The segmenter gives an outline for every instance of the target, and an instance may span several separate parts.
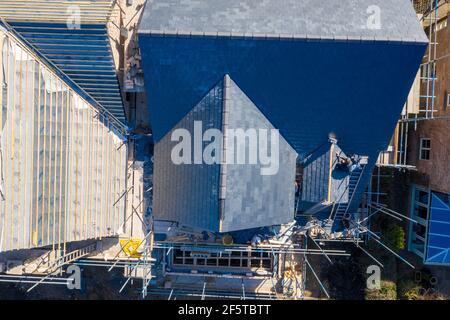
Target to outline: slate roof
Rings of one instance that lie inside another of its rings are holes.
[[[392,40],[410,42],[427,42],[427,38],[417,20],[415,13],[410,0],[328,0],[324,1],[314,0],[207,0],[148,0],[139,30],[140,33],[151,33],[209,35],[220,33],[224,35],[245,36],[266,36],[283,37],[347,39],[368,40]],[[381,24],[380,28],[371,28],[370,19],[379,13]]]
[[[295,180],[297,152],[280,135],[279,146],[279,155],[278,172],[274,175],[261,175],[261,165],[246,165],[226,164],[225,205],[221,230],[225,232],[268,226],[284,224],[293,221],[294,215],[295,189],[294,184]],[[228,115],[227,124],[227,129],[263,129],[270,130],[275,128],[250,99],[245,94],[232,79],[228,79],[226,110]],[[267,154],[272,154],[275,150],[268,150]],[[260,144],[259,149],[263,148]],[[269,147],[271,142],[269,138]]]
[[[178,129],[186,129],[192,134],[194,130],[194,121],[201,121],[203,125],[203,130],[212,129],[221,129],[222,115],[222,108],[223,84],[220,80],[208,93],[165,137],[155,145],[154,155],[153,206],[153,214],[157,220],[176,221],[186,225],[193,226],[208,230],[219,230],[219,187],[220,165],[175,165],[171,158],[172,150],[177,143],[171,141],[172,133]]]
[[[227,232],[288,223],[294,219],[294,194],[295,168],[297,154],[284,138],[280,137],[279,150],[280,159],[278,171],[275,175],[261,175],[261,164],[218,164],[210,165],[204,164],[176,165],[172,162],[171,153],[177,142],[171,141],[172,133],[177,129],[183,128],[194,134],[194,121],[202,121],[204,130],[212,128],[222,130],[222,128],[235,129],[275,129],[239,87],[226,75],[224,80],[219,82],[155,147],[154,194],[154,207],[153,212],[156,219],[174,221],[188,226],[216,232]],[[228,161],[231,153],[225,151]]]
[[[295,0],[237,1],[155,0],[148,2],[140,25],[139,41],[152,121],[153,139],[158,143],[208,92],[227,73],[248,98],[298,153],[301,160],[327,141],[331,132],[335,135],[345,153],[368,156],[369,162],[356,192],[351,210],[356,210],[380,151],[386,149],[426,49],[428,42],[409,0]],[[381,29],[367,29],[367,22],[371,15],[372,6],[380,7]],[[331,39],[360,41],[330,41]],[[315,41],[304,41],[314,37]]]

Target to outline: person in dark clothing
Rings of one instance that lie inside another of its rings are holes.
[[[348,171],[349,169],[349,167],[352,163],[351,159],[347,157],[344,157],[338,154],[336,154],[338,162],[337,163],[337,168],[344,171]]]

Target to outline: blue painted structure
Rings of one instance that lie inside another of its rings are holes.
[[[430,215],[428,229],[427,249],[426,254],[425,263],[430,264],[450,264],[450,195],[440,194],[442,193],[431,192],[431,200]]]

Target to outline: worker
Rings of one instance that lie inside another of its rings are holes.
[[[343,171],[348,171],[349,169],[349,167],[352,163],[351,159],[347,157],[344,157],[340,155],[338,153],[336,154],[338,162],[337,164],[337,168]]]
[[[355,170],[356,169],[361,168],[359,158],[357,155],[352,155],[350,158],[351,162],[350,169],[351,172]]]

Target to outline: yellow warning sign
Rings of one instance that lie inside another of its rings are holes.
[[[141,257],[141,253],[139,252],[139,248],[142,244],[142,240],[140,239],[122,239],[124,240],[120,240],[120,244],[124,253],[130,257],[135,258],[139,258]]]

